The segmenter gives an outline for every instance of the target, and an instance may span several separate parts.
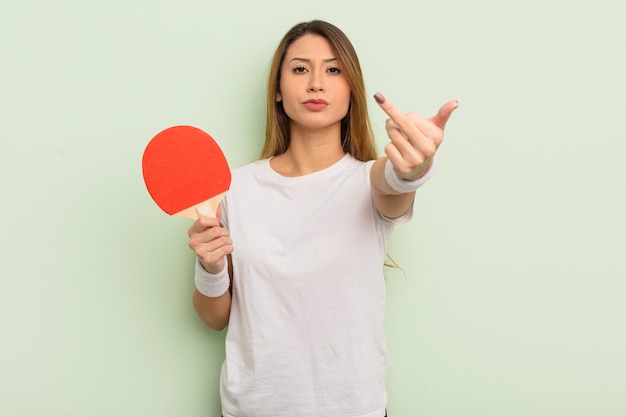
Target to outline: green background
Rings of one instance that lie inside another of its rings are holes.
[[[449,123],[436,177],[418,192],[414,222],[396,230],[389,251],[405,271],[387,270],[390,416],[539,417],[626,416],[626,163],[625,3],[617,0],[419,1],[168,1],[2,0],[0,7],[0,228],[0,416],[35,416],[219,416],[218,379],[225,336],[202,327],[191,306],[193,254],[187,246],[188,220],[169,218],[154,205],[144,188],[140,165],[143,148],[155,133],[174,124],[193,124],[210,132],[221,144],[233,168],[256,159],[263,139],[265,83],[271,54],[285,31],[299,21],[323,17],[345,30],[359,52],[369,95],[379,90],[404,110],[431,116],[446,100],[458,98],[461,104]],[[384,115],[371,99],[370,111],[381,151],[385,142]]]

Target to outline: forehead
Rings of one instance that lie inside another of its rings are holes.
[[[288,60],[295,57],[302,58],[307,58],[318,57],[323,59],[336,58],[336,55],[327,39],[322,36],[311,34],[305,34],[290,45],[286,52],[285,59]]]

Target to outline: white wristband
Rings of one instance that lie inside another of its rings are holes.
[[[225,265],[222,271],[216,274],[211,273],[205,270],[198,258],[196,260],[194,281],[197,289],[200,293],[208,297],[218,297],[224,294],[230,288],[230,281],[228,271],[228,258],[225,258]]]
[[[408,181],[401,178],[396,173],[390,160],[387,159],[384,172],[385,178],[389,186],[395,191],[399,193],[406,193],[415,191],[430,179],[434,175],[437,159],[434,154],[431,166],[424,176],[414,181]]]

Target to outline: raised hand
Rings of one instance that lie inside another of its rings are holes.
[[[385,152],[399,177],[409,181],[417,180],[427,173],[432,164],[433,158],[444,137],[444,128],[451,114],[458,106],[458,100],[452,100],[442,106],[436,115],[428,119],[416,113],[403,113],[390,101],[379,93],[374,96],[379,105],[387,114],[391,118],[386,121],[386,129],[391,142],[385,146]]]

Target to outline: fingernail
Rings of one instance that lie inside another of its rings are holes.
[[[377,103],[382,104],[385,102],[385,98],[381,93],[377,93],[373,95]]]

